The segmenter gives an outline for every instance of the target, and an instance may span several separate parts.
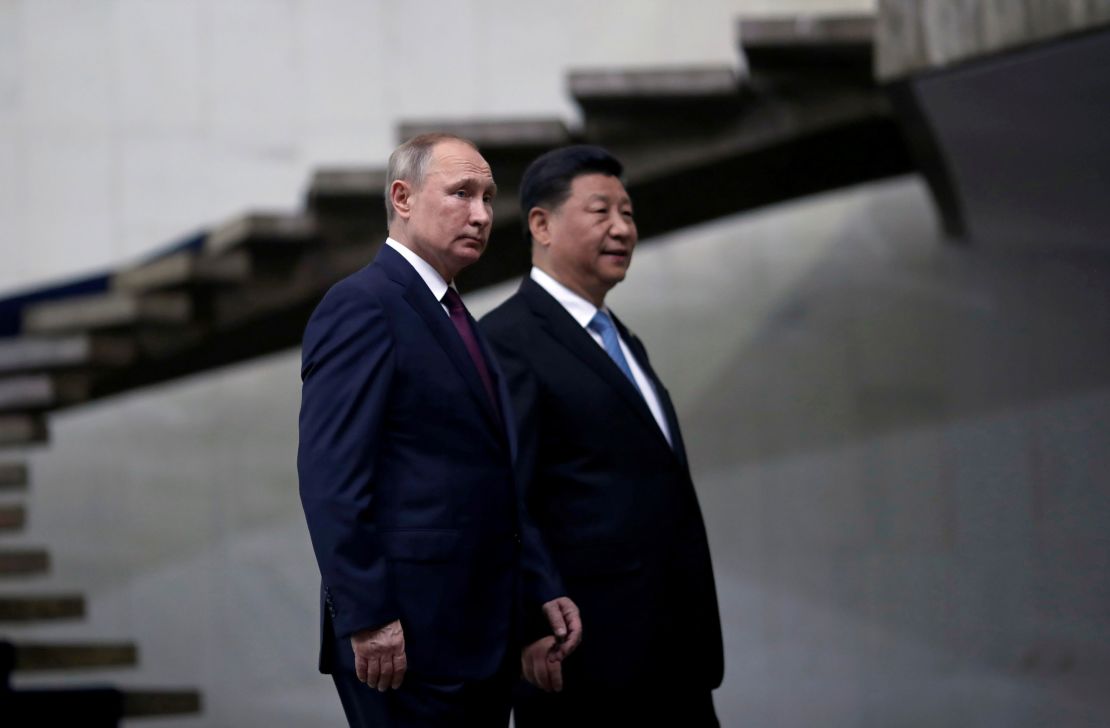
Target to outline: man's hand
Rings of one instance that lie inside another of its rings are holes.
[[[361,631],[353,634],[351,640],[357,677],[362,682],[382,692],[390,688],[396,689],[401,686],[407,666],[403,630],[399,621],[395,620],[381,628]]]
[[[559,597],[543,604],[543,610],[554,634],[556,660],[561,661],[571,654],[577,648],[582,638],[582,626],[578,608],[572,600],[567,597]]]
[[[562,664],[559,654],[559,645],[554,636],[547,636],[536,641],[522,649],[521,658],[523,676],[527,681],[546,692],[561,692],[563,687]]]

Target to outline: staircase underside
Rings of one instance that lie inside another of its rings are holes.
[[[738,40],[749,57],[750,74],[742,78],[730,67],[580,70],[569,74],[569,90],[583,110],[584,124],[575,130],[555,119],[426,120],[402,125],[401,136],[435,129],[460,133],[478,142],[500,187],[490,245],[482,260],[459,277],[462,289],[473,290],[523,275],[530,260],[515,202],[517,183],[526,164],[543,151],[570,142],[598,143],[611,149],[626,165],[626,184],[634,201],[641,240],[713,219],[841,187],[911,172],[914,168],[884,94],[873,81],[870,67],[873,21],[865,17],[815,27],[781,20],[742,23]],[[310,183],[304,211],[249,213],[151,259],[110,272],[101,286],[69,286],[75,292],[22,305],[19,336],[0,340],[0,417],[14,417],[10,442],[44,440],[47,434],[38,416],[137,388],[186,376],[297,346],[311,311],[330,285],[370,261],[386,236],[381,168],[321,169]]]

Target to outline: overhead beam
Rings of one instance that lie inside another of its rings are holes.
[[[876,71],[879,80],[886,82],[1038,43],[1110,24],[1110,3],[1105,0],[1080,1],[1012,0],[879,0],[878,11]]]

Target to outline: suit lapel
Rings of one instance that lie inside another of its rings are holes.
[[[577,357],[610,385],[625,401],[659,436],[665,445],[667,443],[643,397],[608,355],[556,300],[531,278],[524,278],[520,290],[534,313],[540,318],[542,325],[557,342]]]
[[[642,370],[651,382],[664,413],[671,437],[671,447],[684,466],[688,465],[686,454],[676,411],[667,391],[651,366],[645,348],[638,338],[628,330],[614,314],[612,317],[621,337],[628,345]]]
[[[403,298],[424,320],[433,338],[443,349],[452,363],[466,382],[469,389],[487,418],[499,430],[503,430],[469,353],[450,319],[424,282],[408,262],[398,253],[387,245],[382,248],[375,262],[383,266],[390,278],[403,286]],[[491,360],[487,352],[487,366]],[[471,326],[476,330],[471,319]]]
[[[490,349],[479,327],[475,327],[475,332],[480,346],[487,361],[498,398],[500,409],[501,422],[510,424],[503,428],[508,442],[511,458],[515,463],[517,450],[517,439],[516,428],[510,425],[515,422],[515,416],[511,406],[511,396],[507,387],[507,383],[499,365],[497,358]]]

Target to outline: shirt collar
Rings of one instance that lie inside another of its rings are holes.
[[[437,301],[441,301],[449,286],[449,285],[433,266],[408,247],[392,238],[387,238],[386,243],[408,261],[428,287]]]
[[[589,301],[560,283],[546,272],[533,265],[530,274],[531,279],[543,288],[564,307],[576,322],[585,329],[599,310]],[[608,313],[607,307],[601,308]]]

